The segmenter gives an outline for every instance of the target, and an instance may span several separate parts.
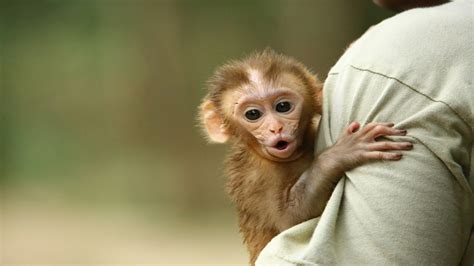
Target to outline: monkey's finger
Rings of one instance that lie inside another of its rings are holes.
[[[402,136],[406,135],[407,131],[405,130],[396,129],[392,127],[383,126],[381,125],[377,125],[370,131],[366,134],[367,139],[373,140],[381,136]]]
[[[349,124],[346,129],[347,134],[351,134],[356,132],[360,127],[360,123],[356,122],[353,122]]]
[[[394,125],[394,123],[392,122],[372,122],[365,125],[362,131],[364,134],[372,130],[376,127],[378,126],[389,127],[393,127]]]
[[[384,141],[382,142],[378,142],[370,143],[367,147],[368,150],[373,151],[378,151],[397,150],[410,150],[413,148],[413,144],[409,142],[396,142]]]
[[[371,151],[363,153],[363,157],[366,159],[373,160],[399,160],[402,158],[402,154],[398,153],[393,153],[378,151]]]

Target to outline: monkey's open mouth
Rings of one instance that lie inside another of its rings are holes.
[[[276,149],[280,150],[284,150],[288,147],[289,143],[285,141],[278,141],[276,145],[275,146]]]
[[[288,158],[294,153],[297,148],[297,142],[293,140],[283,139],[277,139],[279,140],[274,140],[275,142],[270,146],[266,146],[267,152],[271,155],[277,158],[284,159]]]

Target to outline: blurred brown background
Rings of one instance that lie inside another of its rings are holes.
[[[318,73],[322,80],[346,47],[369,27],[392,14],[379,9],[369,1],[326,0],[290,1],[144,0],[4,1],[0,1],[0,152],[0,227],[0,265],[28,264],[65,265],[74,263],[84,265],[122,264],[183,265],[245,265],[248,260],[237,229],[233,208],[223,190],[222,160],[227,147],[206,144],[196,125],[196,109],[205,92],[205,81],[219,64],[268,46],[299,59]]]

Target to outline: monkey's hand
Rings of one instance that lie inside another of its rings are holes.
[[[317,156],[310,168],[302,174],[295,184],[290,188],[286,204],[281,205],[288,207],[282,209],[283,211],[279,217],[278,228],[283,230],[308,219],[321,215],[329,198],[337,183],[342,177],[345,172],[370,161],[377,160],[399,160],[402,156],[399,151],[412,149],[413,145],[409,142],[377,141],[377,138],[384,136],[402,136],[406,135],[406,130],[395,129],[393,123],[369,123],[363,128],[359,130],[361,124],[354,122],[347,127],[334,145],[325,150]]]
[[[400,160],[403,154],[394,151],[409,150],[413,149],[413,144],[409,142],[377,141],[377,138],[384,136],[403,136],[407,134],[406,130],[395,129],[393,123],[370,123],[360,130],[360,124],[356,122],[352,122],[344,131],[340,137],[334,145],[321,153],[317,159],[319,168],[324,172],[327,177],[337,178],[342,176],[344,172],[350,170],[367,162],[375,160]]]

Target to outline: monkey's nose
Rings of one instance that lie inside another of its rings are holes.
[[[282,132],[283,126],[279,125],[274,127],[273,127],[269,129],[271,133],[278,134]]]

